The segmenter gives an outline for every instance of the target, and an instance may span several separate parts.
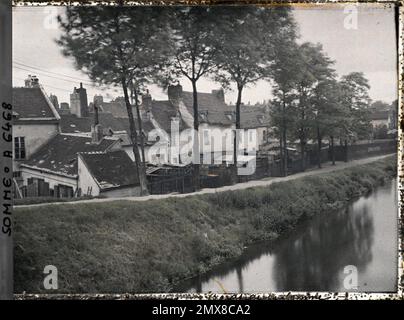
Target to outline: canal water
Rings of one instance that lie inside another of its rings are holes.
[[[288,236],[271,243],[263,242],[248,247],[240,258],[221,265],[206,274],[185,281],[175,288],[175,292],[252,293],[278,291],[332,291],[387,292],[396,291],[397,275],[397,220],[398,212],[396,179],[380,187],[369,195],[360,198],[338,212],[324,212],[303,223]]]

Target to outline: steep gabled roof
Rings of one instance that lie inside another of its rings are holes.
[[[61,115],[61,131],[64,133],[78,133],[82,132],[85,133],[91,132],[91,127],[94,123],[94,115],[92,114],[88,117],[82,117],[80,118],[73,114],[67,115]],[[99,112],[99,122],[104,130],[111,129],[114,131],[125,131],[129,134],[129,123],[128,118],[118,118],[114,117],[111,113],[107,112]],[[142,127],[143,131],[147,133],[154,129],[153,125],[148,121],[142,120]]]
[[[19,121],[24,120],[39,120],[54,121],[60,118],[58,113],[55,108],[51,103],[41,87],[17,87],[19,88],[12,88],[13,110]]]
[[[241,105],[241,116],[240,114],[241,121],[241,128],[250,129],[270,126],[270,119],[268,109],[264,106],[257,106]]]
[[[159,101],[153,100],[151,103],[151,109],[152,115],[160,127],[168,133],[171,132],[171,118],[177,116],[177,110],[175,106],[169,101]],[[179,126],[180,126],[179,130],[181,131],[188,128],[188,127],[181,117]]]
[[[23,166],[52,172],[53,173],[73,177],[77,177],[77,154],[83,152],[106,151],[119,141],[115,139],[103,139],[97,144],[91,143],[92,139],[90,137],[80,136],[69,134],[58,134],[42,147],[28,160],[20,165]]]
[[[100,106],[102,111],[105,112],[111,113],[114,117],[121,118],[128,118],[127,109],[126,111],[126,106],[123,100],[115,100],[117,101],[106,102],[102,102]]]
[[[102,152],[80,153],[80,156],[84,162],[87,168],[96,181],[100,188],[106,190],[108,189],[139,185],[139,181],[134,163],[125,151],[121,150],[106,152]]]
[[[198,100],[198,108],[199,112],[205,115],[199,118],[201,122],[205,122],[211,124],[224,125],[228,126],[233,124],[234,120],[230,119],[226,116],[225,112],[229,112],[233,111],[225,102],[219,99],[215,94],[209,93],[199,93],[199,91],[197,96]],[[182,100],[189,112],[193,115],[193,92],[182,91]]]

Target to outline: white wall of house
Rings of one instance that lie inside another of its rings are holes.
[[[257,129],[256,127],[257,141],[257,148],[260,149],[258,148],[266,143],[267,143],[268,129],[267,127],[258,127]]]
[[[81,194],[84,195],[98,196],[100,193],[100,188],[88,169],[84,162],[80,156],[78,156],[78,187],[81,191]]]
[[[26,159],[27,159],[41,147],[45,144],[59,132],[59,126],[57,123],[47,124],[23,124],[18,123],[13,126],[13,137],[24,137],[25,141]],[[14,160],[15,164],[14,170],[18,170],[18,160]]]
[[[21,176],[23,180],[23,184],[26,186],[29,178],[33,178],[44,179],[45,182],[49,183],[49,187],[54,190],[55,185],[63,185],[72,187],[75,193],[77,186],[77,177],[70,177],[58,175],[35,169],[25,167],[21,167]]]

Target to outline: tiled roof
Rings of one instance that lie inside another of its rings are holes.
[[[94,115],[92,114],[88,117],[84,117],[80,118],[75,115],[69,114],[71,115],[61,115],[61,132],[66,133],[91,132],[91,127],[94,123]],[[111,113],[107,112],[99,112],[99,122],[104,130],[112,129],[114,131],[124,131],[129,132],[129,125],[128,118],[118,118],[114,117]],[[154,128],[150,121],[143,121],[142,124],[143,131],[148,132]]]
[[[136,172],[136,168],[133,162],[125,151],[121,150],[116,151],[97,153],[80,153],[80,157],[82,158],[91,174],[95,178],[101,189],[108,189],[128,186],[139,185],[139,180]]]
[[[171,118],[177,116],[177,111],[173,104],[169,101],[160,101],[152,100],[152,114],[154,119],[156,120],[160,127],[168,133],[171,132]],[[181,118],[179,131],[189,128]]]
[[[121,118],[128,118],[127,109],[126,111],[126,106],[123,100],[117,100],[119,101],[103,102],[102,102],[100,106],[102,111],[111,113],[114,117]]]
[[[117,140],[111,139],[103,139],[97,144],[92,144],[90,137],[79,136],[66,134],[58,134],[42,147],[28,160],[21,164],[23,166],[27,166],[39,169],[43,169],[58,174],[72,176],[77,176],[77,153],[84,152],[105,151],[118,141]]]
[[[18,119],[34,119],[57,120],[59,117],[57,112],[46,96],[43,91],[40,87],[34,87],[30,88],[22,87],[20,88],[12,88],[12,94],[13,110],[18,117]]]
[[[240,117],[241,123],[241,128],[249,129],[267,126],[270,126],[270,122],[269,113],[266,108],[265,106],[256,106],[242,105],[240,109],[241,109],[241,113]]]
[[[203,113],[207,116],[203,117],[200,117],[200,122],[206,122],[210,124],[225,125],[232,125],[234,122],[234,120],[228,118],[225,113],[226,111],[230,112],[233,111],[225,102],[217,98],[217,96],[211,93],[198,93],[198,109],[200,113]],[[193,93],[184,91],[182,93],[182,100],[189,112],[193,115]]]

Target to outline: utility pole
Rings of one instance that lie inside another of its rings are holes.
[[[12,199],[13,195],[12,156],[12,100],[12,39],[11,0],[0,0],[0,102],[1,106],[0,127],[2,132],[0,136],[0,199],[1,204],[0,208],[0,300],[13,299],[13,265],[12,218]]]

